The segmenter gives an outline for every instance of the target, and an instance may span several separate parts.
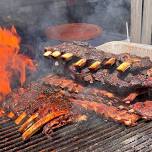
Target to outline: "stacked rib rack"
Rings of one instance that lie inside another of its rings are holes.
[[[119,94],[125,95],[136,90],[144,88],[151,88],[152,86],[152,80],[151,76],[152,74],[151,70],[152,66],[152,63],[148,57],[143,58],[135,56],[125,53],[117,55],[115,54],[106,53],[100,50],[100,51],[93,47],[81,42],[77,42],[73,43],[64,43],[60,45],[52,47],[49,47],[45,48],[45,51],[44,56],[50,59],[55,59],[57,64],[54,65],[63,65],[63,69],[64,73],[70,73],[71,77],[76,79],[81,80],[84,82],[91,83],[98,83],[101,87],[102,88],[108,89],[109,91],[116,92]]]
[[[125,53],[117,55],[116,54],[106,53],[102,50],[98,50],[95,48],[85,43],[81,42],[74,42],[72,43],[65,43],[55,46],[45,48],[44,56],[50,60],[54,60],[55,63],[54,66],[58,66],[61,65],[63,69],[64,74],[66,74],[76,81],[82,82],[84,84],[95,88],[99,88],[99,90],[103,90],[113,94],[114,98],[112,99],[99,99],[99,102],[103,102],[105,104],[112,104],[115,108],[118,107],[122,110],[127,109],[129,113],[133,113],[142,116],[142,118],[150,120],[151,119],[152,101],[151,97],[152,91],[151,93],[152,87],[152,62],[148,56],[143,58]],[[92,103],[85,101],[83,102],[90,104],[88,108],[92,107]],[[113,120],[118,119],[114,116],[110,116]],[[95,112],[98,108],[94,102]],[[126,125],[133,124],[127,121]],[[100,109],[102,109],[107,107],[102,106]],[[92,101],[97,101],[96,99],[92,99]],[[105,116],[106,109],[105,112],[102,111]],[[83,104],[81,100],[81,107]]]
[[[152,63],[148,57],[142,58],[136,56],[132,56],[128,54],[122,54],[118,55],[105,53],[105,52],[96,50],[95,48],[83,43],[64,43],[54,47],[45,48],[44,56],[50,61],[54,62],[53,66],[57,68],[62,68],[62,74],[51,74],[31,83],[27,86],[13,91],[12,93],[8,95],[2,106],[0,113],[12,119],[16,125],[20,125],[19,131],[22,135],[22,140],[27,140],[40,129],[43,128],[43,134],[51,135],[53,130],[62,126],[87,119],[87,115],[84,110],[93,111],[100,115],[117,122],[122,123],[128,126],[133,126],[137,124],[137,121],[141,119],[148,120],[152,120],[152,101],[151,97],[152,83],[152,71],[151,73]]]

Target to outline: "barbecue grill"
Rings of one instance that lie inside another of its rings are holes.
[[[51,136],[48,136],[42,133],[42,129],[40,130],[28,140],[24,141],[23,142],[22,135],[18,130],[21,125],[16,125],[13,120],[4,116],[0,117],[0,152],[8,151],[12,152],[21,151],[29,152],[38,151],[45,152],[49,151],[54,152],[80,151],[93,152],[115,152],[151,152],[152,150],[152,122],[139,121],[137,126],[129,127],[123,125],[104,118],[94,112],[86,112],[88,115],[88,120],[68,125],[62,127],[54,130]],[[48,41],[45,32],[48,27],[56,25],[66,25],[66,22],[70,23],[76,22],[76,24],[80,22],[95,24],[103,28],[102,34],[100,35],[101,29],[97,30],[99,33],[97,37],[88,41],[95,46],[108,41],[115,40],[121,40],[126,38],[126,35],[116,33],[121,31],[121,32],[125,33],[125,29],[121,28],[125,20],[128,20],[128,17],[123,20],[115,19],[107,20],[108,16],[103,16],[103,19],[100,23],[101,14],[105,15],[106,9],[99,6],[102,2],[103,6],[109,5],[110,1],[89,0],[83,1],[78,0],[70,1],[72,0],[64,1],[66,0],[57,1],[45,0],[42,2],[41,0],[29,1],[31,0],[23,1],[14,0],[11,2],[0,1],[0,13],[4,16],[0,16],[1,20],[1,25],[6,26],[14,25],[22,39],[21,47],[24,54],[26,54],[39,61],[43,72],[49,71],[50,63],[46,69],[47,64],[42,62],[42,49],[49,44],[59,44],[58,39],[54,38]],[[114,47],[117,53],[124,51],[129,53],[134,49],[137,56],[140,51],[141,56],[151,56],[151,46],[141,46],[136,44],[121,42],[113,42],[97,47],[111,53]],[[128,16],[128,9],[128,7],[123,15],[124,16]],[[90,20],[87,20],[88,16],[92,16]],[[125,0],[124,4],[128,4]],[[110,22],[114,22],[113,26]],[[16,86],[19,84],[14,84],[12,85]],[[112,31],[107,31],[112,28]],[[82,9],[86,7],[87,9]]]
[[[152,135],[151,131],[152,127],[152,122],[144,123],[146,122],[140,122],[137,126],[129,128],[119,124],[109,121],[104,120],[100,117],[99,117],[92,113],[87,121],[82,123],[66,126],[55,131],[54,132],[51,138],[48,138],[40,132],[32,137],[31,139],[25,142],[21,138],[20,134],[17,130],[20,126],[16,126],[13,122],[6,118],[1,118],[0,123],[3,128],[0,131],[0,151],[58,151],[92,151],[99,152],[97,151],[114,152],[114,151],[121,152],[133,152],[137,151],[150,152],[152,149],[151,145],[152,143]]]
[[[128,151],[130,152],[139,151],[150,152],[152,149],[151,145],[152,141],[151,129],[152,127],[152,122],[147,122],[140,121],[138,125],[133,127],[127,127],[123,125],[102,118],[94,113],[89,113],[89,119],[86,121],[70,125],[68,125],[54,131],[51,137],[47,137],[46,135],[42,134],[41,130],[35,135],[28,140],[23,142],[21,135],[18,130],[20,126],[15,125],[14,122],[7,118],[3,117],[0,120],[1,129],[0,130],[0,149],[3,151],[101,151],[114,152],[112,151],[124,152]],[[130,51],[131,45],[135,51],[139,49],[137,44],[130,44],[123,42],[112,42],[113,45],[109,43],[99,47],[101,48],[105,47],[111,49],[112,45],[113,46],[118,49],[116,46],[119,46],[119,51],[124,49],[126,46],[126,51]],[[142,50],[147,49],[149,48],[142,46],[139,47],[143,47]]]

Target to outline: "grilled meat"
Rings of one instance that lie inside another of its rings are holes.
[[[67,114],[66,113],[65,111],[57,111],[59,112],[55,112],[49,113],[45,116],[38,120],[38,121],[31,125],[32,124],[28,124],[31,126],[28,128],[27,127],[25,131],[22,135],[23,140],[27,140],[28,139],[40,129],[47,123],[54,119],[63,115],[63,114]]]
[[[142,58],[132,55],[126,54],[128,53],[119,54],[119,55],[108,53],[105,52],[100,50],[100,51],[96,49],[97,48],[91,46],[87,43],[79,42],[74,42],[72,43],[65,43],[52,47],[47,47],[48,50],[57,50],[61,52],[62,53],[72,53],[74,55],[84,59],[95,60],[102,61],[100,62],[104,61],[105,63],[106,59],[108,59],[107,62],[110,58],[114,58],[117,59],[117,64],[132,60],[134,61],[132,65],[132,71],[137,70],[145,69],[149,69],[152,65],[152,63],[148,57]]]
[[[73,106],[71,102],[66,98],[62,90],[54,87],[48,86],[42,83],[42,80],[39,80],[39,82],[34,82],[31,84],[26,88],[21,88],[10,94],[6,100],[3,104],[3,106],[6,111],[10,111],[16,116],[15,121],[16,124],[21,126],[18,130],[24,134],[22,136],[24,140],[28,139],[30,137],[41,128],[45,126],[44,132],[47,133],[54,129],[67,124],[74,122],[81,113],[77,113],[77,111],[75,107],[73,111]]]
[[[138,96],[144,95],[148,96],[145,94],[148,93],[148,90],[144,89],[145,90],[139,90],[135,92],[133,92],[129,94],[125,97],[119,96],[113,93],[109,92],[108,91],[90,87],[86,87],[82,85],[75,83],[75,82],[64,77],[58,76],[54,75],[56,76],[48,76],[44,78],[44,83],[49,86],[49,84],[52,88],[54,86],[59,87],[68,91],[71,94],[66,94],[66,95],[75,99],[91,101],[96,101],[97,103],[101,103],[105,105],[106,106],[112,106],[120,110],[121,109],[126,110],[130,113],[138,113],[139,115],[139,109],[134,108],[135,105],[136,107],[136,102],[134,106],[134,102],[137,97],[138,100]],[[140,116],[145,119],[147,119],[144,114],[145,113],[140,113]],[[146,110],[146,106],[142,109]],[[149,119],[151,119],[151,116],[149,116]],[[138,102],[137,103],[138,105]]]
[[[145,119],[150,120],[152,119],[152,101],[147,101],[149,100],[142,102],[137,102],[134,104],[133,104],[132,108],[140,115]]]
[[[26,107],[26,111],[28,115],[30,115],[34,113],[37,109],[37,106],[40,106],[35,104],[37,103],[37,98],[39,98],[41,93],[45,90],[49,89],[47,88],[49,87],[44,86],[40,80],[39,83],[37,83],[33,82],[29,84],[29,85],[15,90],[8,95],[6,100],[3,103],[3,107],[12,111],[15,113],[19,114],[18,115],[25,111],[25,107]]]
[[[139,95],[144,94],[148,92],[148,89],[141,90],[135,91],[137,92],[132,92],[126,96],[120,96],[117,94],[115,94],[106,90],[90,87],[85,87],[84,85],[77,83],[72,80],[66,78],[66,77],[54,75],[55,76],[53,76],[50,75],[44,78],[43,77],[44,83],[44,84],[49,86],[54,87],[54,86],[59,87],[63,89],[68,90],[68,92],[74,93],[78,93],[78,95],[81,95],[82,93],[82,97],[84,95],[88,96],[91,95],[101,98],[104,98],[113,100],[115,102],[129,103],[135,100]]]
[[[118,94],[125,94],[131,92],[132,92],[141,88],[147,88],[152,87],[152,81],[144,75],[140,74],[135,75],[127,74],[125,77],[124,75],[117,72],[113,73],[114,74],[109,74],[108,70],[106,69],[102,70],[97,71],[97,73],[93,74],[94,79],[101,82],[104,84],[105,82],[105,86],[106,88],[111,87],[110,90],[117,90],[115,91],[120,93]],[[113,86],[110,85],[112,84]]]
[[[22,136],[24,140],[29,138],[36,132],[43,127],[43,132],[50,135],[54,129],[65,125],[77,121],[82,114],[79,110],[78,106],[85,107],[89,110],[94,111],[106,117],[106,118],[110,118],[114,120],[129,126],[135,125],[137,121],[141,118],[145,118],[145,113],[143,112],[138,113],[138,111],[141,111],[139,107],[135,108],[129,104],[125,104],[125,100],[132,102],[141,92],[137,92],[130,94],[126,97],[119,96],[115,94],[108,91],[96,88],[90,87],[86,87],[71,80],[57,75],[50,75],[45,77],[44,77],[39,80],[28,85],[23,88],[16,90],[9,95],[8,96],[5,102],[3,102],[3,107],[6,111],[10,111],[14,114],[13,118],[16,124],[21,126],[18,130],[24,134]],[[151,120],[151,115],[149,115],[149,116]],[[14,118],[15,114],[16,118]]]
[[[51,47],[46,49],[53,51],[57,50],[61,52],[62,54],[67,53],[71,53],[73,56],[73,60],[72,60],[70,55],[70,61],[68,61],[63,70],[68,71],[66,70],[70,71],[72,78],[80,80],[84,82],[95,83],[99,83],[100,81],[100,86],[111,91],[124,95],[128,94],[130,92],[135,91],[140,88],[152,87],[152,80],[148,77],[151,77],[149,73],[149,69],[152,67],[152,63],[148,57],[142,58],[132,55],[130,55],[126,53],[117,55],[103,52],[104,51],[99,51],[93,47],[83,43],[64,43],[57,46]],[[80,59],[74,60],[74,56],[80,57],[78,58]],[[95,70],[94,71],[90,70],[90,67]],[[69,71],[68,73],[67,71],[68,77],[69,75]],[[79,66],[75,66],[75,64],[77,65]],[[81,62],[84,61],[86,62]]]
[[[39,107],[43,107],[43,104],[44,106],[47,100],[47,104],[51,101],[56,99],[56,97],[64,98],[63,94],[65,94],[69,97],[74,96],[72,97],[77,98],[85,100],[95,100],[99,102],[102,100],[106,103],[110,104],[110,103],[115,105],[116,106],[124,103],[126,103],[122,101],[127,99],[127,101],[133,101],[137,95],[133,97],[130,93],[127,97],[122,97],[108,91],[90,87],[85,87],[82,85],[77,83],[72,80],[56,75],[51,75],[44,77],[37,82],[33,82],[26,88],[21,88],[18,90],[9,95],[7,99],[3,104],[4,107],[11,110],[15,113],[21,114],[21,113],[26,111],[27,115],[31,115],[37,111]],[[52,97],[50,96],[55,92],[56,92],[56,96]],[[54,106],[52,101],[50,106]],[[46,97],[48,93],[49,97]],[[10,104],[13,102],[15,104]],[[63,92],[61,91],[63,88]],[[45,100],[43,101],[40,100]]]
[[[140,116],[136,114],[130,113],[126,110],[121,110],[113,106],[109,106],[105,104],[102,103],[92,102],[86,100],[70,99],[73,103],[83,107],[86,109],[88,109],[96,112],[97,113],[102,115],[113,120],[124,124],[128,126],[134,126],[136,124],[137,120],[141,119],[140,118]]]
[[[58,128],[71,123],[74,122],[74,117],[71,116],[67,114],[65,115],[63,115],[54,119],[50,122],[45,125],[43,129],[43,133],[45,133],[47,135],[51,135],[54,129]]]
[[[148,92],[149,91],[145,89],[143,90],[138,90],[137,92],[133,92],[124,97],[119,96],[113,93],[109,92],[108,91],[90,87],[86,87],[77,83],[62,76],[58,76],[54,75],[56,76],[48,76],[44,78],[43,79],[45,84],[52,87],[54,86],[59,87],[68,91],[71,94],[67,94],[66,92],[66,96],[72,97],[75,99],[91,101],[96,101],[96,102],[104,104],[108,106],[112,106],[122,110],[123,109],[127,110],[130,113],[134,113],[138,111],[135,109],[133,110],[132,106],[129,104],[134,104],[135,99],[139,96]],[[142,118],[143,117],[145,119],[144,115],[140,114]]]

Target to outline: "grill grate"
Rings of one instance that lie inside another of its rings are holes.
[[[0,151],[8,151],[12,152],[21,151],[25,152],[36,151],[40,151],[44,152],[49,151],[57,151],[61,152],[74,151],[81,151],[110,152],[134,152],[138,151],[143,152],[148,152],[152,151],[152,131],[151,133],[152,127],[152,122],[145,123],[141,121],[137,126],[133,127],[126,127],[122,125],[118,124],[114,122],[108,121],[102,119],[96,115],[91,115],[88,121],[75,124],[63,127],[54,131],[52,137],[48,137],[42,134],[41,131],[35,135],[29,140],[24,142],[21,138],[20,134],[17,130],[19,127],[15,125],[12,121],[6,118],[0,118],[0,124],[2,128],[0,130]]]

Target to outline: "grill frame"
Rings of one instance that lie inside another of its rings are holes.
[[[31,137],[28,141],[22,141],[20,133],[16,130],[20,127],[16,125],[9,119],[4,117],[0,119],[0,125],[4,128],[0,128],[0,151],[29,151],[27,152],[34,151],[57,151],[61,152],[74,151],[84,151],[89,152],[87,151],[104,152],[134,152],[138,151],[143,152],[148,152],[152,151],[152,135],[151,131],[152,127],[152,122],[148,122],[140,121],[138,125],[134,127],[127,127],[121,124],[116,123],[108,120],[108,121],[102,118],[94,113],[91,113],[88,121],[65,126],[54,131],[51,137],[47,138],[47,136],[43,135],[41,131],[35,135]],[[152,48],[149,46],[144,46],[140,47],[140,45],[123,42],[110,42],[113,44],[106,44],[99,48],[107,51],[112,50],[112,46],[120,51],[124,50],[130,52],[133,50],[137,50],[139,55],[139,50],[143,50],[141,52],[147,51],[147,54],[151,57]],[[104,47],[110,50],[103,49]]]
[[[35,151],[57,151],[61,152],[68,151],[84,151],[89,152],[87,151],[93,152],[91,151],[99,152],[97,151],[112,152],[116,151],[120,152],[133,151],[150,152],[152,149],[152,135],[151,131],[152,127],[152,122],[148,122],[140,121],[138,125],[134,127],[127,127],[123,125],[104,119],[94,113],[91,113],[89,118],[87,121],[65,126],[54,131],[52,137],[48,137],[42,134],[41,130],[27,141],[22,141],[21,134],[16,130],[20,127],[15,125],[12,121],[7,118],[1,118],[0,121],[1,124],[3,128],[0,129],[0,151],[26,151],[30,152]],[[6,123],[1,123],[1,122],[5,120],[9,121]]]

